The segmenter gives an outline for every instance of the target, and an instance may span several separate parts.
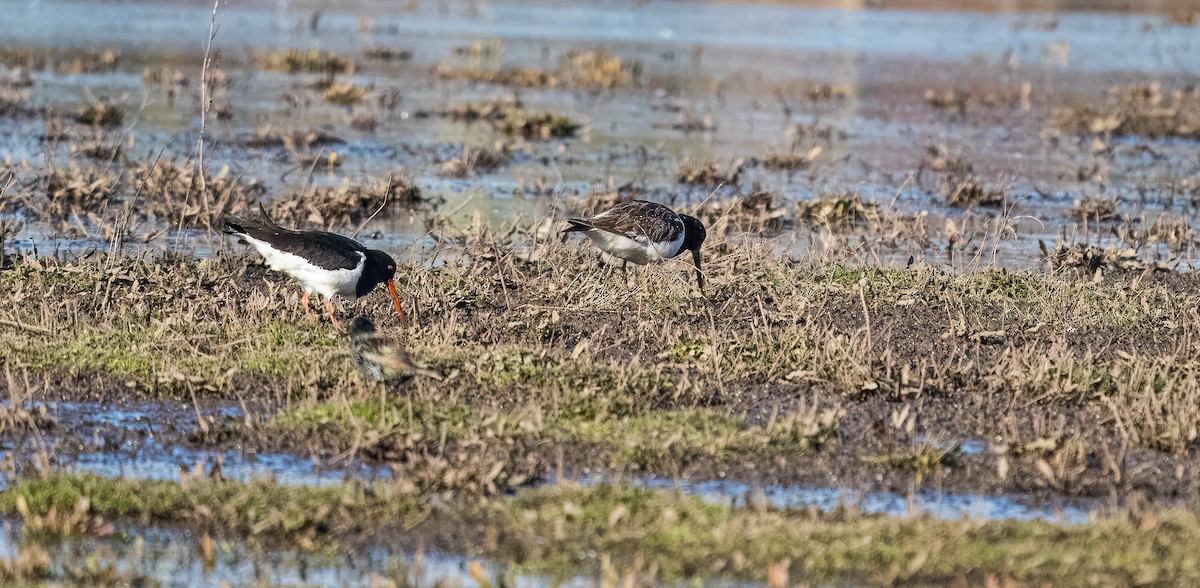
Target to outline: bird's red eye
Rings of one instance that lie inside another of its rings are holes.
[[[387,268],[389,270],[393,270],[394,268],[394,266],[392,265],[388,265]]]

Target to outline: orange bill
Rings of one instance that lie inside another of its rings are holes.
[[[402,325],[406,327],[408,326],[406,316],[401,307],[401,304],[394,284],[394,280],[388,280],[386,284],[389,293],[394,303],[394,305],[400,317]]]

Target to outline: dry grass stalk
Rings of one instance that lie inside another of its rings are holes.
[[[1071,213],[1071,217],[1082,222],[1097,222],[1097,223],[1114,221],[1120,218],[1118,211],[1120,200],[1116,198],[1103,198],[1085,197],[1076,201]]]
[[[831,227],[841,227],[870,222],[878,222],[880,218],[877,206],[864,200],[861,194],[848,192],[843,194],[833,194],[821,195],[809,200],[797,202],[798,216],[819,225]]]
[[[273,219],[287,226],[315,226],[327,229],[342,229],[356,226],[377,212],[383,216],[390,216],[401,210],[411,209],[428,204],[418,187],[404,180],[401,173],[396,173],[386,180],[358,183],[345,179],[338,186],[317,188],[292,194],[271,204],[269,211]]]
[[[446,177],[464,178],[480,173],[489,173],[507,164],[512,160],[514,152],[512,145],[503,141],[497,141],[492,148],[464,146],[462,155],[454,157],[442,163],[438,172]]]
[[[689,213],[701,220],[705,225],[710,233],[722,233],[730,231],[758,233],[781,231],[791,222],[786,208],[778,202],[778,196],[773,192],[757,187],[748,195],[736,197],[729,201],[711,200],[691,209]]]

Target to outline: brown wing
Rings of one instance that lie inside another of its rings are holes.
[[[581,222],[587,226],[631,238],[638,241],[667,242],[676,240],[685,228],[683,222],[676,213],[666,206],[651,202],[635,200],[618,204],[611,209],[592,218]]]

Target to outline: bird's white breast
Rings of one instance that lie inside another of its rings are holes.
[[[674,241],[662,243],[653,242],[644,235],[640,235],[635,238],[617,234],[598,229],[592,229],[585,232],[588,237],[592,239],[597,248],[613,256],[641,265],[673,257],[679,252],[684,240],[684,235],[682,231]]]
[[[284,272],[299,281],[305,291],[330,298],[336,294],[352,301],[357,298],[357,285],[365,265],[366,255],[358,251],[359,261],[355,268],[329,270],[317,266],[300,256],[276,249],[268,243],[246,235],[241,236],[264,257],[269,266],[274,270]]]

